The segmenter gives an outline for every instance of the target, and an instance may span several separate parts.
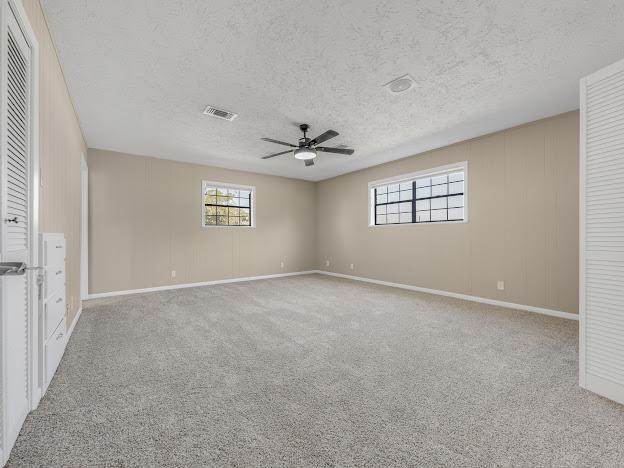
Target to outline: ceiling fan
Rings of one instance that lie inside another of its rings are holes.
[[[292,152],[293,152],[296,159],[304,160],[305,166],[310,166],[314,165],[314,159],[319,151],[323,152],[347,155],[354,154],[354,149],[325,147],[315,146],[339,135],[337,131],[331,130],[325,132],[313,139],[307,138],[307,132],[310,127],[306,124],[301,124],[299,127],[303,133],[303,137],[299,139],[298,145],[294,145],[286,142],[269,138],[262,138],[263,141],[270,142],[295,148],[294,150],[288,150],[264,156],[261,159],[266,159]]]

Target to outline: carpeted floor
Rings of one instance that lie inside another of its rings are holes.
[[[28,418],[10,458],[9,466],[334,466],[624,466],[624,407],[579,389],[577,385],[577,322],[318,275],[305,276],[135,295],[89,301],[71,339],[64,358],[44,400]]]

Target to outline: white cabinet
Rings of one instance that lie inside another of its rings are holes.
[[[42,394],[45,392],[60,362],[65,348],[66,338],[66,331],[65,314],[66,310],[65,261],[66,248],[64,235],[55,233],[40,233],[39,264],[42,268],[39,301],[41,352],[41,364],[40,373]]]
[[[624,60],[591,75],[581,81],[580,186],[580,277],[579,380],[582,387],[624,404],[624,126]]]

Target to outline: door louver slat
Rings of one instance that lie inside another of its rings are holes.
[[[28,227],[29,219],[27,192],[28,171],[27,164],[27,148],[29,123],[27,110],[29,97],[26,85],[28,79],[26,61],[19,47],[11,33],[8,33],[8,68],[7,73],[8,79],[7,93],[8,99],[7,126],[7,164],[6,168],[7,184],[6,215],[10,218],[17,217],[18,224],[8,223],[6,233],[6,244],[8,252],[27,249],[29,231]]]
[[[624,60],[585,79],[581,84],[581,129],[581,254],[581,293],[580,366],[581,384],[590,390],[624,403],[624,188],[622,181],[624,174]]]

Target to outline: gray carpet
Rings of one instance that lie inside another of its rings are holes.
[[[29,416],[9,460],[9,466],[390,466],[624,466],[624,407],[580,389],[577,385],[577,322],[318,275],[177,290],[88,301],[59,369],[40,407]]]

